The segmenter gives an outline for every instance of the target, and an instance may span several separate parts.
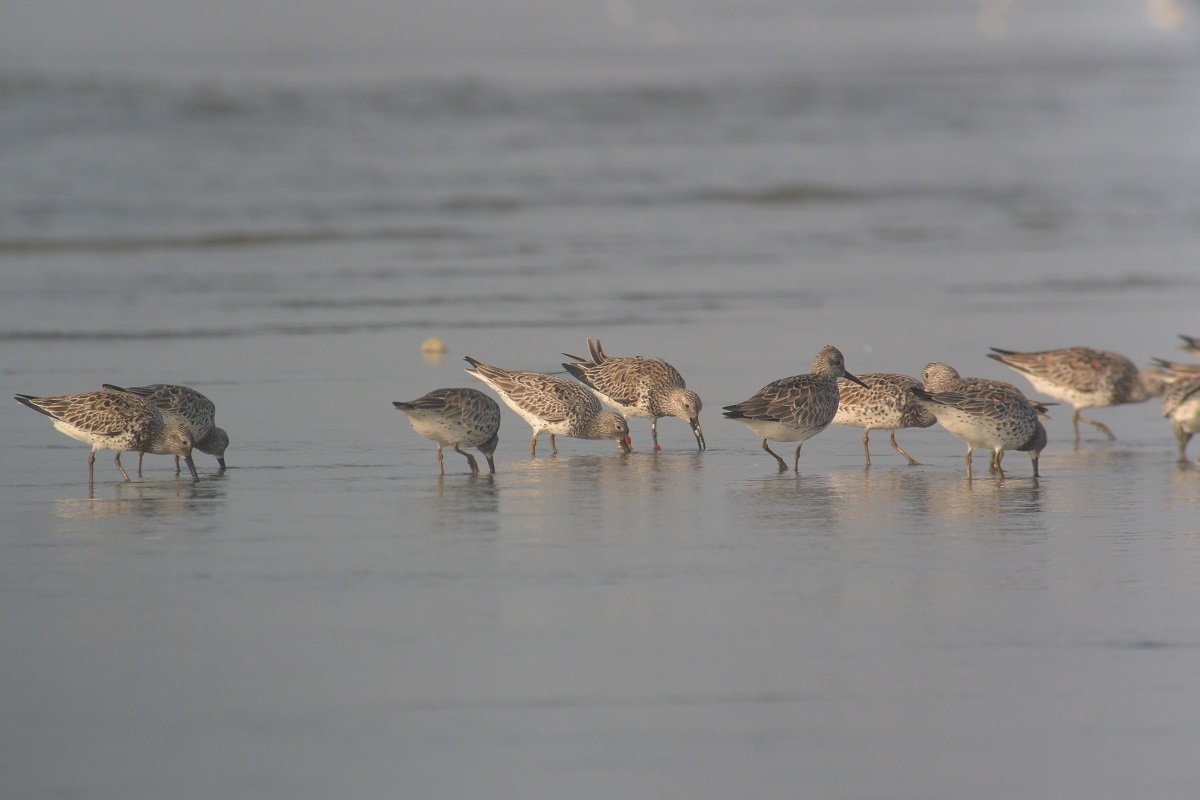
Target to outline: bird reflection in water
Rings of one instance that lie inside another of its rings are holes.
[[[189,525],[193,528],[195,519],[212,517],[222,506],[227,495],[223,477],[215,477],[194,484],[173,479],[125,482],[89,487],[87,498],[63,498],[54,503],[54,513],[58,519],[68,523],[111,520],[119,524],[114,531],[139,534],[162,534],[172,522],[186,517]]]

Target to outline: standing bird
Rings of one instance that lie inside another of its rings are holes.
[[[215,404],[200,392],[185,386],[158,384],[125,388],[103,383],[103,388],[108,391],[132,393],[145,398],[162,410],[169,412],[183,419],[189,426],[195,449],[216,457],[221,471],[226,469],[224,455],[229,442],[228,433],[223,429],[215,426]],[[142,474],[143,451],[138,453],[138,476]],[[176,474],[180,472],[179,457],[175,456]]]
[[[860,380],[846,371],[842,353],[834,346],[825,346],[814,359],[811,372],[774,381],[743,402],[724,407],[725,417],[744,423],[762,439],[762,448],[776,459],[781,471],[786,471],[786,462],[768,446],[768,440],[783,442],[797,442],[794,458],[794,471],[798,472],[798,460],[803,442],[824,430],[834,420],[839,404],[838,377],[863,385]]]
[[[1179,462],[1186,462],[1186,447],[1192,435],[1200,431],[1200,377],[1175,383],[1164,395],[1162,402],[1162,413],[1171,423],[1179,443]]]
[[[444,475],[442,446],[451,445],[454,450],[467,458],[472,473],[479,473],[479,467],[473,455],[463,451],[460,447],[473,447],[479,449],[488,462],[491,473],[495,474],[494,453],[497,446],[500,423],[500,410],[495,401],[480,391],[470,388],[445,388],[434,390],[411,402],[393,402],[393,406],[405,414],[416,432],[438,444],[437,457],[440,473]]]
[[[660,450],[657,437],[657,419],[667,416],[674,416],[688,421],[701,451],[706,447],[698,416],[702,406],[700,398],[694,391],[688,390],[681,374],[670,364],[662,360],[643,357],[609,357],[603,352],[600,341],[587,339],[591,360],[565,353],[568,358],[575,359],[575,363],[563,363],[563,367],[580,381],[595,391],[605,403],[627,418],[638,417],[650,419],[654,451]]]
[[[1001,465],[1004,451],[1008,449],[1030,452],[1034,478],[1039,476],[1038,465],[1040,454],[1048,442],[1046,432],[1038,417],[1038,413],[1021,394],[1001,388],[977,386],[950,392],[932,392],[919,388],[911,389],[913,394],[944,428],[968,445],[966,458],[967,474],[971,476],[973,451],[977,446],[992,449],[992,468],[1004,475]]]
[[[838,380],[839,397],[837,410],[831,424],[851,425],[864,428],[863,444],[867,467],[871,465],[869,450],[869,432],[873,429],[889,430],[891,447],[905,457],[911,466],[919,463],[903,450],[895,440],[895,430],[905,428],[926,428],[936,424],[936,418],[915,400],[909,389],[922,386],[919,381],[906,375],[887,373],[872,373],[857,375],[861,385],[844,378]]]
[[[1081,347],[1072,347],[1045,351],[1024,353],[993,348],[988,356],[1024,374],[1037,390],[1071,404],[1074,408],[1072,418],[1076,445],[1080,440],[1078,424],[1082,421],[1093,425],[1111,440],[1116,438],[1105,424],[1080,416],[1080,409],[1143,402],[1153,395],[1155,388],[1163,389],[1151,371],[1141,371],[1128,359],[1116,353]]]
[[[198,477],[191,455],[193,442],[186,422],[170,413],[165,414],[152,403],[134,394],[109,391],[96,391],[80,394],[42,398],[19,394],[14,398],[24,405],[50,417],[57,430],[92,447],[89,457],[89,486],[93,481],[95,453],[100,450],[116,450],[114,462],[126,481],[131,481],[120,462],[120,454],[125,451],[148,452],[154,454],[173,454],[184,458],[195,483]]]
[[[597,396],[577,382],[535,372],[503,369],[485,364],[470,357],[465,357],[471,367],[466,372],[479,379],[496,391],[507,405],[530,424],[534,431],[531,440],[531,455],[536,455],[537,438],[544,432],[548,432],[553,453],[557,454],[555,435],[584,439],[615,439],[623,451],[630,451],[628,423],[620,414],[603,409]]]

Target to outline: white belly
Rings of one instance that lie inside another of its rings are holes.
[[[798,425],[791,423],[761,420],[749,420],[744,418],[736,420],[745,424],[760,437],[768,440],[782,442],[803,442],[816,435],[826,428],[828,424],[815,427]]]

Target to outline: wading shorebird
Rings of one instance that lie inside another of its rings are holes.
[[[110,391],[131,393],[141,396],[155,404],[160,410],[167,411],[184,420],[189,426],[195,449],[214,456],[217,460],[221,471],[226,470],[225,451],[230,441],[226,430],[215,426],[215,404],[201,393],[189,387],[177,385],[157,384],[124,388],[104,383],[103,388]],[[138,476],[142,474],[143,451],[138,453]],[[176,475],[180,473],[179,456],[175,456]]]
[[[610,357],[603,352],[600,341],[587,339],[590,360],[566,353],[575,363],[563,363],[563,367],[575,377],[595,391],[605,403],[627,418],[638,417],[650,419],[654,451],[660,450],[657,435],[657,422],[660,417],[675,416],[687,421],[691,427],[699,449],[703,451],[706,447],[698,416],[702,406],[700,398],[695,392],[688,389],[682,376],[673,366],[662,360],[639,356],[629,357]]]
[[[478,448],[486,459],[491,473],[495,474],[494,453],[497,446],[501,415],[499,407],[492,398],[474,388],[444,388],[434,390],[411,402],[393,402],[393,406],[405,414],[416,433],[437,443],[437,457],[440,473],[445,475],[442,447],[449,446],[467,458],[472,473],[479,473],[480,469],[473,455],[462,450],[462,447]]]
[[[1001,464],[1005,449],[1030,452],[1034,478],[1039,477],[1039,457],[1047,442],[1046,430],[1038,418],[1038,414],[1022,395],[1002,388],[978,386],[964,388],[951,392],[929,392],[918,387],[911,390],[914,395],[945,429],[967,444],[966,464],[968,477],[972,474],[972,453],[977,446],[992,450],[991,467],[1004,476]]]
[[[193,443],[186,423],[180,418],[160,410],[152,403],[137,395],[112,391],[96,391],[79,394],[51,397],[14,396],[20,403],[51,418],[56,429],[72,438],[91,445],[89,457],[89,485],[93,483],[95,453],[100,450],[116,450],[114,462],[126,481],[131,481],[120,462],[120,453],[128,451],[180,456],[185,460],[194,482],[199,479],[192,458]]]
[[[745,424],[762,439],[762,448],[777,460],[780,471],[787,471],[786,462],[768,446],[768,440],[797,443],[794,458],[794,471],[798,473],[798,461],[803,442],[823,431],[832,421],[837,412],[839,402],[838,379],[842,378],[863,385],[860,380],[846,371],[842,354],[835,346],[825,346],[814,359],[811,372],[774,381],[761,389],[746,401],[725,407],[725,417]]]
[[[865,428],[862,438],[867,467],[871,465],[869,449],[869,434],[872,429],[888,430],[892,448],[905,457],[911,466],[919,463],[901,448],[896,441],[895,431],[904,428],[925,428],[936,424],[936,418],[915,400],[909,389],[921,386],[921,382],[907,375],[890,373],[870,373],[857,375],[861,385],[844,378],[838,380],[839,399],[837,411],[831,423]]]
[[[1073,405],[1072,418],[1075,442],[1080,442],[1078,422],[1083,421],[1094,426],[1111,440],[1116,437],[1104,423],[1080,416],[1081,409],[1143,402],[1163,390],[1159,377],[1150,370],[1141,371],[1127,358],[1117,353],[1082,347],[1074,347],[1034,352],[1014,352],[993,347],[988,357],[1000,362],[1023,374],[1037,390]]]
[[[503,369],[485,364],[470,357],[465,357],[472,367],[465,371],[481,380],[497,392],[505,403],[530,424],[534,431],[531,440],[531,455],[536,455],[536,442],[542,432],[549,433],[552,452],[557,455],[556,434],[581,439],[615,439],[623,451],[630,451],[628,423],[620,414],[603,409],[597,396],[579,383],[554,376],[528,371]]]

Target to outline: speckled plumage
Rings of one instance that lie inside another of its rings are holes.
[[[1128,358],[1116,353],[1083,347],[1072,347],[1036,352],[1016,352],[993,348],[988,356],[1022,373],[1038,391],[1069,403],[1074,407],[1072,418],[1075,440],[1079,441],[1079,421],[1090,423],[1112,440],[1116,438],[1105,424],[1080,416],[1080,409],[1144,402],[1153,394],[1154,387],[1146,385],[1154,380],[1147,370],[1145,376]]]
[[[198,480],[191,454],[193,442],[187,427],[179,418],[164,414],[152,403],[134,394],[111,391],[95,391],[85,393],[54,397],[14,396],[22,404],[50,417],[58,431],[92,446],[89,458],[89,484],[93,482],[95,453],[100,450],[116,450],[114,462],[126,481],[131,480],[120,463],[120,453],[130,451],[180,455],[186,461],[194,481]]]
[[[922,371],[923,387],[928,392],[952,392],[967,388],[996,388],[1012,392],[1024,398],[1037,413],[1040,419],[1049,419],[1048,406],[1057,404],[1052,403],[1048,404],[1025,396],[1023,392],[1010,383],[994,379],[970,377],[961,377],[957,370],[943,362],[929,362]]]
[[[699,397],[694,391],[688,390],[681,374],[670,364],[662,360],[639,356],[629,357],[609,357],[603,352],[600,341],[587,339],[590,359],[563,353],[575,363],[562,363],[568,372],[595,391],[605,403],[627,418],[638,417],[650,419],[654,449],[658,451],[657,420],[662,417],[673,416],[686,420],[691,427],[699,449],[705,449],[705,442],[698,418],[702,405]]]
[[[531,455],[536,455],[537,438],[544,432],[549,433],[552,450],[557,455],[556,435],[585,439],[615,439],[626,452],[630,449],[628,424],[620,414],[603,409],[597,396],[579,383],[562,378],[529,371],[503,369],[485,364],[467,356],[466,361],[473,366],[465,371],[494,389],[506,404],[530,424],[534,431],[531,440]]]
[[[477,448],[486,457],[491,473],[495,473],[494,452],[497,446],[501,415],[499,407],[493,399],[480,391],[470,388],[445,388],[432,391],[411,402],[393,402],[393,406],[406,415],[415,431],[438,445],[437,456],[440,473],[444,474],[442,447],[448,445],[467,458],[472,473],[479,473],[479,467],[474,457],[460,448],[465,447]]]
[[[1179,461],[1186,461],[1186,447],[1193,434],[1200,432],[1200,376],[1189,380],[1180,381],[1167,390],[1162,399],[1162,414],[1171,424],[1179,443]]]
[[[869,434],[872,429],[889,430],[891,446],[912,464],[918,463],[897,444],[894,431],[905,428],[925,428],[936,424],[936,418],[915,400],[909,389],[921,386],[920,382],[910,376],[891,373],[870,373],[857,375],[863,386],[846,379],[838,379],[839,403],[832,424],[850,425],[864,428],[863,443],[866,465],[871,466],[869,450]]]
[[[859,382],[857,378],[846,371],[842,354],[835,346],[825,346],[814,359],[811,372],[775,381],[765,386],[747,400],[725,407],[725,417],[744,423],[762,439],[762,448],[776,459],[782,472],[787,469],[786,462],[768,446],[768,440],[783,442],[797,442],[793,468],[798,473],[798,460],[803,442],[824,430],[832,421],[837,412],[839,400],[838,378]]]
[[[225,452],[230,438],[225,430],[215,426],[215,404],[203,394],[187,386],[159,384],[123,388],[104,383],[105,390],[133,393],[145,398],[162,410],[180,417],[187,423],[194,442],[194,448],[215,457],[222,471],[226,469]],[[139,452],[137,473],[141,476],[143,453]],[[178,456],[176,457],[176,474],[180,472]]]
[[[943,427],[968,445],[966,460],[968,477],[971,473],[973,449],[985,446],[993,452],[992,467],[1003,475],[1001,464],[1005,449],[1030,452],[1034,478],[1039,475],[1038,463],[1041,451],[1047,443],[1046,433],[1035,411],[1021,394],[997,387],[976,386],[963,388],[950,392],[931,392],[917,387],[910,390],[921,404],[934,415]]]

